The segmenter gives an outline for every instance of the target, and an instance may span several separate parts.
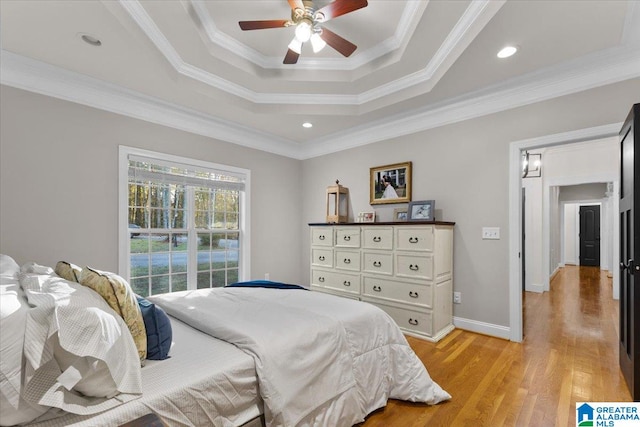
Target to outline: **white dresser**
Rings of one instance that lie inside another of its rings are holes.
[[[368,302],[378,306],[389,314],[406,334],[434,341],[438,341],[452,330],[453,227],[455,223],[438,221],[425,223],[420,222],[355,224],[310,224],[311,254],[311,289]]]

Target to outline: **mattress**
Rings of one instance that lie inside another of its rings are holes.
[[[169,426],[239,426],[257,417],[263,412],[262,402],[259,395],[254,359],[233,345],[209,336],[172,317],[173,341],[169,359],[159,361],[147,360],[142,370],[143,397],[90,417],[68,414],[52,419],[31,423],[30,426],[46,427],[63,426],[117,426],[152,412],[158,415]],[[42,417],[53,415],[50,411]]]

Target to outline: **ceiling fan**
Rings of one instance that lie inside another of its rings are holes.
[[[303,43],[310,41],[315,52],[319,52],[327,44],[346,57],[348,57],[356,50],[357,46],[321,25],[329,20],[368,6],[367,0],[336,0],[317,10],[312,0],[287,0],[291,8],[291,19],[275,20],[240,21],[239,25],[242,30],[254,30],[295,26],[295,36],[288,46],[288,50],[283,62],[285,64],[293,64],[297,63]]]

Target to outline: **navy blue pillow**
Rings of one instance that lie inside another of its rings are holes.
[[[140,296],[136,295],[137,301],[141,311],[146,330],[147,340],[147,359],[152,360],[163,360],[169,357],[168,353],[170,349],[172,341],[172,329],[169,317],[161,308]]]
[[[287,284],[279,282],[274,282],[267,280],[251,280],[253,281],[238,282],[226,285],[225,287],[260,287],[264,288],[285,289],[295,289],[308,290],[300,285]]]

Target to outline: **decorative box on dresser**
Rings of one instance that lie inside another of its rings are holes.
[[[430,222],[405,222],[330,224],[320,223],[310,224],[311,254],[311,289],[344,297],[361,300],[375,305],[387,312],[406,334],[437,342],[452,330],[453,254],[453,222],[434,221]]]

